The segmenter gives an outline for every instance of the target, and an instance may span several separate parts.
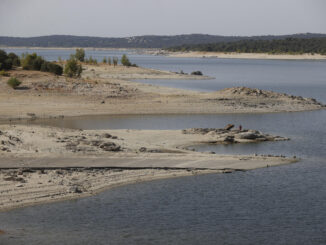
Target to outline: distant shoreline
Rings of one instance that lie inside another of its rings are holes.
[[[161,53],[156,54],[159,55],[165,55],[169,57],[190,58],[217,58],[250,59],[270,59],[293,60],[324,60],[326,59],[326,55],[316,54],[311,54],[307,53],[303,54],[279,54],[257,53],[234,53],[212,52],[197,52],[193,51],[189,52],[164,52],[164,51]]]
[[[31,49],[56,50],[72,50],[80,48],[87,50],[119,50],[124,51],[131,50],[150,51],[155,51],[159,50],[154,48],[153,49],[147,48],[105,48],[87,47],[39,47],[21,46],[0,46],[0,49]]]
[[[235,59],[256,59],[295,60],[326,60],[326,55],[305,53],[306,54],[279,54],[257,53],[237,53],[231,52],[227,53],[223,52],[203,52],[199,51],[179,52],[171,52],[156,48],[107,48],[85,47],[27,47],[4,46],[0,46],[0,49],[27,49],[34,50],[32,49],[49,50],[74,50],[78,48],[82,48],[86,50],[107,51],[107,50],[118,51],[137,51],[141,54],[145,54],[159,56],[163,56],[181,58],[212,58]]]

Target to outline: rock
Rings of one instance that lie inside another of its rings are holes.
[[[84,191],[78,186],[73,186],[69,188],[69,192],[72,193],[81,193]]]
[[[223,141],[229,143],[234,143],[234,136],[226,136]]]
[[[256,133],[248,132],[243,132],[245,133],[240,133],[236,135],[237,138],[242,139],[249,139],[253,140],[258,138],[262,138],[262,135],[260,135]]]
[[[106,134],[103,134],[103,138],[111,138],[112,136],[112,135],[108,133],[104,133]]]
[[[101,143],[100,147],[102,150],[107,151],[120,151],[121,149],[121,147],[112,142],[107,142],[102,144]]]
[[[25,115],[32,117],[36,117],[36,114],[34,113],[28,113]]]
[[[145,147],[141,147],[139,150],[139,152],[146,152],[147,150],[147,148]]]
[[[234,124],[229,124],[227,125],[226,125],[224,129],[227,130],[231,130],[234,126]]]
[[[92,146],[100,146],[103,142],[102,141],[94,140],[90,142]]]

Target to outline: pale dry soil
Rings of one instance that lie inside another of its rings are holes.
[[[210,93],[205,93],[148,85],[130,81],[128,79],[209,79],[205,77],[185,75],[136,67],[115,67],[106,65],[90,66],[85,64],[82,78],[72,79],[41,72],[17,70],[11,71],[11,76],[15,76],[23,82],[19,89],[13,90],[6,85],[7,77],[0,77],[0,118],[3,124],[0,129],[0,210],[85,196],[113,186],[147,180],[212,172],[231,172],[239,170],[243,171],[257,168],[281,165],[297,161],[297,159],[280,156],[228,156],[194,152],[187,148],[192,145],[204,143],[219,144],[249,143],[267,141],[288,140],[282,137],[270,135],[253,130],[195,129],[177,130],[83,130],[62,129],[40,126],[7,125],[9,120],[28,118],[47,118],[69,116],[112,114],[215,113],[258,113],[325,109],[324,105],[311,98],[305,98],[245,87],[229,88]]]
[[[48,118],[62,116],[101,115],[132,114],[168,114],[195,113],[199,114],[208,113],[258,113],[315,110],[325,108],[324,106],[313,99],[305,98],[245,87],[229,88],[214,92],[207,93],[156,86],[134,82],[128,79],[207,79],[207,77],[187,75],[136,67],[127,68],[120,66],[116,67],[105,65],[91,66],[85,65],[82,79],[71,79],[42,72],[17,70],[9,72],[14,76],[21,80],[22,84],[19,89],[13,90],[6,85],[8,77],[0,77],[0,120],[35,117]]]
[[[298,159],[281,156],[227,156],[196,152],[188,150],[188,146],[203,143],[217,144],[254,143],[265,141],[272,141],[289,140],[280,136],[275,136],[252,130],[198,129],[174,130],[80,130],[64,129],[42,126],[0,125],[0,211],[23,206],[87,196],[108,188],[119,185],[163,178],[209,173],[228,173],[292,163]]]
[[[172,57],[189,58],[214,58],[247,59],[266,59],[289,60],[322,60],[326,59],[326,55],[316,54],[292,54],[294,55],[288,54],[280,54],[258,53],[246,53],[224,52],[202,52],[198,51],[180,52],[169,52],[162,50],[164,51],[149,51],[149,53],[156,55],[164,55]]]

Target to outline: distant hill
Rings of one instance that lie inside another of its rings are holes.
[[[251,53],[261,53],[284,54],[292,54],[315,53],[325,55],[326,53],[326,37],[312,38],[296,38],[290,37],[285,39],[261,40],[243,40],[232,42],[223,42],[207,44],[186,44],[179,46],[167,48],[167,50],[174,52],[179,52],[177,51],[186,52],[190,51],[209,52],[228,52]]]
[[[166,48],[183,45],[206,44],[210,43],[233,42],[250,39],[257,40],[270,40],[291,38],[315,38],[326,37],[326,34],[317,34],[308,33],[304,34],[283,35],[275,36],[270,35],[264,36],[223,36],[199,34],[180,35],[170,36],[139,36],[123,38],[114,38],[96,37],[82,36],[56,35],[24,38],[20,37],[12,37],[0,36],[0,46],[23,47],[79,47],[110,48]]]

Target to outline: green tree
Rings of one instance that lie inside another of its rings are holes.
[[[11,52],[11,53],[8,54],[8,58],[11,59],[11,62],[13,66],[20,66],[20,59],[16,54]]]
[[[81,76],[82,70],[82,66],[80,65],[75,57],[71,56],[69,60],[67,60],[64,70],[64,74],[69,77],[76,77],[76,78]]]
[[[117,66],[118,65],[118,61],[119,61],[117,57],[113,57],[113,60],[112,61],[114,66]]]
[[[12,61],[4,50],[0,50],[0,70],[10,70],[12,67]]]
[[[121,63],[123,66],[127,66],[128,67],[132,65],[128,58],[124,53],[121,59]]]
[[[76,59],[82,62],[84,62],[85,57],[85,53],[84,49],[80,48],[82,49],[76,49],[75,55]]]
[[[102,61],[102,63],[106,64],[107,63],[107,59],[104,57]]]
[[[109,56],[107,60],[109,65],[111,66],[112,64],[111,58]]]

